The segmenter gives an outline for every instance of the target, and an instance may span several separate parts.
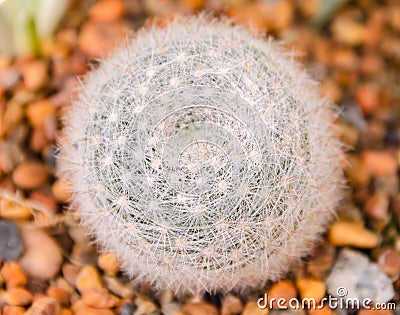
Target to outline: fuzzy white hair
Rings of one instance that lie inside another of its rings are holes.
[[[125,46],[115,51],[84,79],[79,96],[67,116],[59,164],[61,176],[69,180],[73,191],[72,206],[105,250],[114,252],[120,259],[123,269],[137,280],[148,280],[158,289],[169,287],[178,293],[225,292],[230,290],[263,285],[265,281],[277,279],[312,248],[312,244],[329,222],[340,199],[342,147],[334,135],[333,114],[330,103],[319,96],[318,87],[279,44],[232,24],[229,20],[214,20],[202,16],[176,19],[163,28],[153,27],[141,31]]]

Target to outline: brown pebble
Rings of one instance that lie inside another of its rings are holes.
[[[97,261],[99,268],[103,270],[106,274],[113,275],[115,275],[119,270],[119,264],[118,260],[113,253],[103,253],[98,256],[98,260]]]
[[[321,90],[322,94],[333,102],[338,103],[342,98],[342,91],[338,85],[333,79],[327,78],[322,81],[321,88]]]
[[[42,100],[36,101],[28,105],[26,110],[26,114],[31,125],[35,127],[41,127],[45,124],[46,120],[50,116],[55,114],[56,108],[53,103],[49,100],[48,99],[44,99]]]
[[[60,310],[60,306],[57,300],[54,299],[49,297],[43,297],[34,301],[34,302],[31,307],[30,307],[26,313],[26,315],[58,315],[58,314]]]
[[[21,226],[21,234],[25,247],[24,255],[21,257],[20,262],[22,268],[27,274],[34,278],[45,281],[51,279],[58,274],[62,263],[63,259],[60,249],[56,241],[46,233],[40,229],[27,225],[25,226]]]
[[[9,133],[12,128],[14,128],[20,123],[23,118],[23,112],[22,105],[18,102],[10,100],[8,103],[2,114],[2,118],[0,126],[0,136],[3,138],[5,134]]]
[[[104,23],[95,23],[90,21],[85,23],[82,27],[78,40],[80,49],[86,54],[90,57],[95,58],[103,57],[107,55],[115,46],[118,40],[122,40],[126,34],[126,25],[120,22]]]
[[[33,298],[32,293],[26,289],[21,287],[14,287],[16,288],[11,288],[6,291],[5,296],[5,302],[10,305],[19,306],[23,306],[27,305],[31,303]]]
[[[46,84],[48,77],[48,66],[45,60],[39,59],[41,60],[36,60],[29,62],[25,64],[21,67],[22,76],[26,87],[31,90],[36,90],[42,87]]]
[[[241,300],[237,296],[230,294],[226,296],[225,296],[222,302],[221,309],[221,315],[232,315],[239,314],[241,313],[243,309],[243,305]]]
[[[120,0],[101,0],[91,7],[89,11],[89,15],[91,19],[97,22],[111,22],[116,21],[121,18],[124,13],[125,8],[124,6],[124,2]]]
[[[67,291],[61,288],[55,286],[51,286],[46,290],[46,294],[50,297],[55,299],[61,304],[65,306],[67,306],[70,304],[70,300],[69,295]]]
[[[62,180],[56,180],[53,184],[51,188],[52,193],[54,197],[57,201],[62,203],[66,203],[71,197],[70,187],[68,183]]]
[[[112,308],[118,305],[119,299],[115,296],[111,294],[105,289],[93,289],[89,290],[85,290],[82,294],[82,300],[85,304],[85,305],[89,307],[102,308]]]
[[[312,299],[316,301],[316,303],[319,303],[324,296],[326,291],[325,285],[323,281],[311,278],[299,278],[301,279],[297,279],[296,284],[299,290],[300,297],[303,299]]]
[[[394,249],[390,248],[385,250],[379,255],[378,260],[378,264],[384,272],[388,274],[390,276],[395,278],[399,277],[400,273],[400,253]]]
[[[282,298],[285,299],[285,303],[281,304],[287,306],[288,306],[289,300],[293,298],[296,298],[297,294],[296,288],[295,287],[291,281],[287,280],[283,280],[273,284],[271,288],[268,291],[268,304],[269,308],[278,308],[278,300]]]
[[[367,229],[361,224],[357,222],[335,221],[331,226],[329,230],[329,239],[330,243],[336,246],[353,246],[359,248],[374,248],[378,246],[379,240],[378,236],[373,232]]]
[[[82,295],[86,290],[100,289],[103,288],[98,270],[93,266],[91,265],[86,265],[81,268],[81,269],[76,278],[76,284],[75,282],[76,287]]]
[[[371,174],[366,166],[362,161],[358,155],[350,154],[347,155],[347,160],[349,164],[349,165],[345,170],[346,176],[349,180],[351,184],[353,187],[366,186],[369,184],[371,178]]]
[[[4,305],[3,308],[3,313],[0,312],[0,314],[5,315],[21,315],[25,314],[25,308],[24,308],[20,306]]]
[[[267,315],[269,311],[269,309],[267,308],[261,308],[258,306],[256,301],[250,301],[248,302],[247,302],[244,308],[242,315]]]
[[[18,262],[5,262],[1,270],[1,273],[8,289],[20,286],[24,286],[27,282],[27,278]]]
[[[142,294],[137,294],[135,299],[135,303],[137,307],[137,310],[135,311],[135,315],[143,315],[152,313],[157,312],[158,308],[156,304],[146,295]]]
[[[39,162],[30,160],[31,161],[26,161],[19,164],[12,174],[12,179],[15,185],[22,189],[34,189],[39,187],[47,181],[49,174],[46,166]]]
[[[78,310],[73,314],[78,315],[114,315],[113,311],[112,311],[108,309],[101,309],[85,307]]]
[[[378,190],[374,192],[374,193],[367,201],[364,208],[364,213],[371,218],[377,220],[383,220],[387,218],[388,214],[389,201],[389,197],[387,193],[382,190]]]
[[[389,152],[385,151],[377,151],[367,150],[363,152],[362,151],[361,156],[362,162],[369,171],[372,176],[378,177],[391,175],[396,173],[398,167],[395,155]]]
[[[208,303],[202,302],[198,303],[189,303],[184,305],[182,309],[182,312],[187,315],[218,315],[219,313],[218,309],[213,305]]]
[[[79,274],[81,268],[79,266],[69,263],[64,263],[62,266],[62,273],[67,284],[71,286],[75,286],[76,282],[77,275]]]
[[[103,278],[105,285],[109,291],[118,296],[122,298],[132,298],[134,295],[134,290],[131,284],[129,283],[125,283],[121,282],[118,278],[111,276],[107,276],[106,274]]]

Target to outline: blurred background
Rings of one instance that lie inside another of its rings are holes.
[[[255,302],[265,291],[276,297],[324,297],[330,289],[325,280],[339,259],[338,253],[345,247],[364,255],[368,262],[379,267],[374,273],[365,274],[363,284],[354,279],[341,279],[346,287],[361,287],[370,292],[383,292],[381,275],[385,275],[395,295],[391,301],[400,302],[400,203],[399,180],[400,150],[400,0],[392,0],[98,0],[7,0],[0,2],[0,273],[0,314],[22,314],[36,307],[40,312],[26,314],[100,314],[137,314],[232,315],[242,313],[246,315],[266,315],[268,311],[257,308]],[[346,159],[343,163],[347,179],[346,195],[336,220],[316,247],[312,256],[304,259],[304,263],[279,282],[267,284],[264,290],[242,294],[231,294],[226,297],[215,295],[176,298],[170,291],[155,293],[147,283],[135,288],[119,269],[117,260],[111,253],[100,253],[68,208],[68,184],[56,178],[57,144],[62,142],[63,115],[70,105],[81,76],[97,65],[99,60],[142,27],[155,23],[162,26],[176,15],[193,14],[203,11],[217,17],[226,15],[239,23],[280,40],[296,57],[313,78],[320,82],[321,93],[335,104],[339,114],[337,121],[338,133],[347,147]],[[346,311],[361,314],[400,314],[398,310]],[[321,310],[308,310],[313,315],[347,312],[325,308]],[[357,263],[352,267],[357,274]]]

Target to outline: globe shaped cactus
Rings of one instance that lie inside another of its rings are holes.
[[[134,38],[114,52],[83,80],[79,96],[68,113],[59,163],[62,177],[68,179],[73,190],[72,207],[78,211],[82,221],[106,251],[112,251],[118,256],[124,270],[135,279],[150,281],[157,289],[170,288],[177,292],[221,292],[265,284],[266,279],[277,279],[312,248],[312,243],[329,221],[337,204],[342,176],[340,167],[341,145],[334,135],[333,116],[330,104],[319,96],[316,85],[279,44],[232,24],[229,20],[213,20],[202,16],[177,19],[162,28],[154,26],[139,32]]]

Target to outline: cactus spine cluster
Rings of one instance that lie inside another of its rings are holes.
[[[333,116],[330,104],[319,96],[317,86],[279,44],[232,24],[229,20],[214,20],[201,16],[177,19],[164,28],[153,27],[141,31],[126,45],[116,50],[83,80],[79,95],[67,116],[59,164],[62,176],[70,181],[73,192],[72,206],[105,250],[114,252],[120,259],[123,269],[135,279],[150,281],[157,289],[170,288],[177,292],[220,292],[261,285],[268,279],[276,279],[310,250],[317,235],[324,231],[337,205],[342,175],[340,168],[341,144],[334,136]]]

